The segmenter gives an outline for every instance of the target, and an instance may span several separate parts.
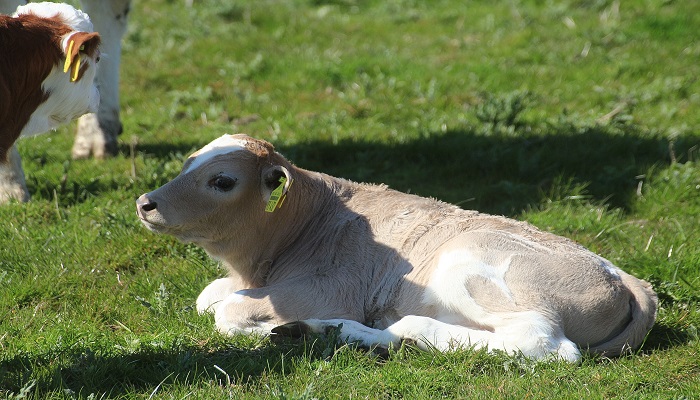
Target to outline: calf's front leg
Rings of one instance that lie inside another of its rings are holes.
[[[201,312],[213,312],[217,329],[225,334],[250,333],[265,335],[271,334],[273,328],[294,321],[316,318],[324,319],[333,318],[340,318],[359,321],[363,316],[360,311],[347,309],[347,298],[329,298],[322,296],[324,283],[310,278],[301,278],[295,281],[288,281],[284,284],[248,289],[237,289],[236,281],[229,278],[222,278],[211,283],[202,293],[197,300],[197,309]]]
[[[240,333],[247,334],[251,334],[266,335],[270,334],[273,328],[288,321],[278,315],[273,306],[266,297],[251,297],[249,292],[255,292],[255,289],[244,290],[235,291],[229,295],[215,307],[214,315],[216,328],[222,333],[232,335]]]
[[[233,279],[228,277],[217,279],[210,284],[201,292],[196,301],[196,308],[199,314],[203,314],[208,312],[215,313],[216,309],[220,306],[223,301],[233,293],[240,289]]]

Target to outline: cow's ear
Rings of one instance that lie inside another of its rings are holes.
[[[262,176],[262,197],[264,202],[267,203],[266,210],[271,212],[280,207],[291,185],[293,178],[289,170],[281,165],[275,165],[264,170]]]
[[[81,66],[81,54],[88,56],[86,57],[94,58],[101,40],[99,34],[95,32],[76,32],[69,37],[64,48],[65,59],[64,68],[64,72],[68,73],[70,70],[70,77],[72,82],[79,80],[79,73]]]
[[[72,40],[74,44],[69,54],[68,48],[65,49],[66,55],[72,59],[79,53],[83,53],[89,57],[93,57],[101,42],[101,38],[98,32],[85,32],[79,31],[70,36],[68,43],[69,48]]]

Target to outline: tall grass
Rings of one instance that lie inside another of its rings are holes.
[[[19,145],[33,198],[29,203],[0,207],[0,394],[9,398],[440,398],[693,398],[700,392],[699,343],[700,265],[700,179],[699,148],[700,4],[665,0],[473,1],[356,0],[196,1],[191,8],[176,0],[135,1],[124,46],[121,92],[125,132],[120,139],[120,155],[103,162],[69,160],[73,126],[48,135],[22,140]],[[657,323],[638,353],[617,359],[587,357],[579,367],[560,363],[536,363],[503,355],[466,350],[451,354],[420,352],[408,346],[391,352],[388,358],[321,338],[298,341],[222,336],[214,331],[212,318],[193,312],[194,300],[203,287],[224,272],[199,249],[144,230],[135,216],[134,198],[174,178],[189,153],[224,133],[244,132],[270,141],[297,165],[360,181],[388,183],[392,188],[446,200],[465,208],[507,215],[577,240],[636,276],[652,281],[661,299]]]

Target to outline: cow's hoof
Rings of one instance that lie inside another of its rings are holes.
[[[99,121],[96,114],[86,114],[79,119],[78,126],[72,151],[72,159],[84,159],[88,158],[92,155],[95,159],[104,159],[117,154],[118,150],[117,137],[121,132],[122,126],[119,121]]]
[[[22,188],[18,187],[13,187],[9,188],[0,188],[0,206],[14,201],[23,202],[27,202],[30,200],[30,196],[28,192]]]
[[[272,333],[277,335],[294,338],[301,338],[308,335],[312,333],[312,331],[309,326],[305,323],[301,321],[297,321],[274,327],[271,331]]]

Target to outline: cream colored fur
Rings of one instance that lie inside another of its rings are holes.
[[[361,184],[294,167],[267,143],[242,135],[222,137],[190,157],[178,178],[137,199],[137,214],[148,229],[198,244],[228,268],[229,277],[216,280],[203,290],[196,303],[199,312],[213,312],[217,328],[225,333],[250,332],[263,333],[320,332],[340,325],[340,338],[368,345],[390,346],[410,338],[422,348],[434,347],[445,351],[466,346],[523,354],[534,359],[559,358],[576,363],[584,350],[612,356],[640,346],[655,320],[656,296],[649,284],[620,270],[607,260],[564,238],[540,230],[523,222],[466,210],[438,201],[393,191],[384,186]],[[280,177],[293,180],[283,205],[270,214],[263,210]]]

